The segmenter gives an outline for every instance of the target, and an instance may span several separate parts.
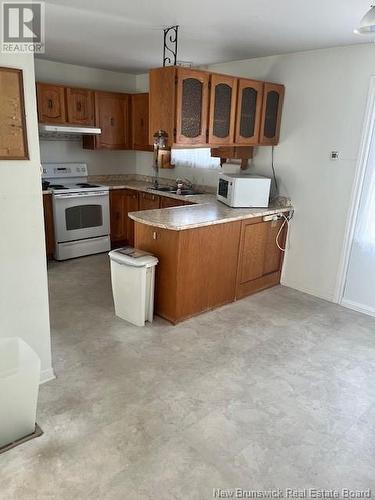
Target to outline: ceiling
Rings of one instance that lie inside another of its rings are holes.
[[[359,25],[360,20],[370,6],[370,0],[231,0],[226,3],[220,0],[105,0],[46,0],[46,59],[131,73],[142,73],[153,67],[162,66],[162,28],[176,24],[180,24],[178,59],[200,65],[306,50],[368,42],[374,39],[353,34],[353,29]]]

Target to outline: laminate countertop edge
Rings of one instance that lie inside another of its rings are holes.
[[[260,209],[237,209],[228,207],[226,208],[218,207],[213,204],[207,203],[195,205],[167,208],[152,210],[131,212],[127,215],[135,222],[163,229],[178,231],[244,220],[254,218],[290,212],[293,211],[293,207],[276,207]],[[220,217],[220,210],[234,211]],[[219,213],[216,215],[217,208]]]

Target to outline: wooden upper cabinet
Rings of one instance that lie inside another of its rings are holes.
[[[149,93],[131,94],[131,120],[132,142],[132,149],[135,150],[151,151],[152,147],[149,143]]]
[[[72,88],[66,88],[67,117],[67,121],[72,124],[94,126],[94,94],[93,90]]]
[[[264,82],[245,79],[239,79],[238,83],[237,106],[236,120],[235,143],[239,145],[256,145],[259,140],[259,136],[261,120],[263,92]]]
[[[0,160],[23,159],[28,159],[28,146],[26,130],[26,123],[24,97],[22,70],[11,68],[4,68],[0,67],[0,126],[1,130],[0,137]]]
[[[99,91],[95,93],[95,102],[96,126],[100,127],[102,131],[100,135],[95,136],[95,149],[115,149],[122,150],[130,148],[129,117],[129,95],[123,94]]]
[[[210,115],[209,120],[209,135],[208,142],[213,145],[221,145],[232,144],[234,140],[235,116],[236,110],[237,84],[237,78],[224,75],[212,74],[211,77]]]
[[[64,86],[39,83],[37,83],[37,94],[38,114],[39,122],[44,123],[59,124],[66,123],[65,90]]]
[[[177,71],[177,97],[176,120],[176,132],[175,143],[183,145],[197,145],[207,143],[208,119],[209,87],[209,73],[179,68]]]
[[[193,69],[172,66],[150,70],[150,111],[149,144],[153,144],[153,136],[159,129],[168,133],[168,145],[186,147],[247,147],[257,145],[274,145],[278,143],[284,90],[284,86],[227,75],[222,75]]]
[[[149,143],[153,144],[154,140],[153,135],[159,130],[165,131],[168,135],[168,146],[171,146],[175,141],[174,135],[176,130],[175,118],[176,112],[176,66],[173,66],[152,69],[149,73],[150,103],[149,114]]]
[[[282,109],[285,91],[285,87],[282,85],[270,83],[264,83],[264,90],[260,136],[259,144],[264,145],[275,145],[279,142],[281,119]]]

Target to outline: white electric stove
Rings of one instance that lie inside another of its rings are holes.
[[[43,163],[42,180],[50,183],[48,189],[52,191],[55,240],[55,251],[54,256],[56,260],[62,260],[109,251],[110,247],[109,190],[107,186],[89,183],[87,165],[83,163]]]

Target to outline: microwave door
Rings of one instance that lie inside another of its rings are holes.
[[[228,181],[224,179],[219,179],[218,190],[218,195],[222,197],[227,199],[228,198],[229,186],[229,181]]]

